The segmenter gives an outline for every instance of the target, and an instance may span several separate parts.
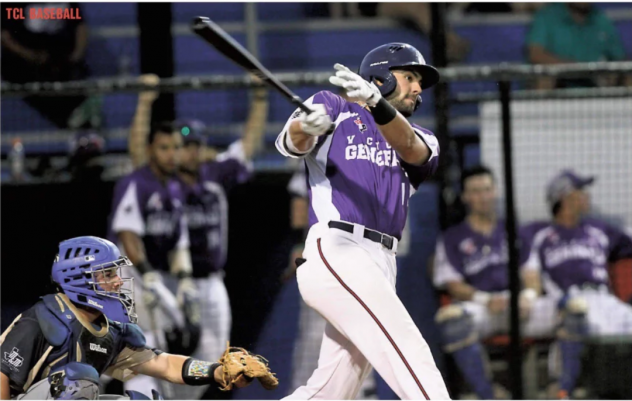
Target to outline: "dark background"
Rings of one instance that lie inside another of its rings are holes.
[[[2,295],[2,332],[6,329],[17,315],[38,301],[38,297],[55,290],[50,285],[50,272],[59,242],[77,236],[90,235],[105,237],[110,210],[114,181],[87,185],[79,185],[67,183],[23,186],[4,185],[2,189]],[[251,182],[235,188],[229,195],[229,244],[226,283],[233,311],[233,343],[246,347],[253,345],[275,298],[281,287],[280,275],[287,265],[289,259],[290,241],[278,241],[289,236],[289,196],[285,188],[290,177],[286,174],[267,174],[259,173]]]

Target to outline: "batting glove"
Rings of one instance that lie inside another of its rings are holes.
[[[369,107],[374,107],[382,97],[381,93],[375,84],[368,82],[357,74],[353,72],[343,65],[336,63],[333,68],[337,70],[334,76],[329,77],[330,83],[345,89],[348,97],[355,101],[360,101],[366,103]]]
[[[313,136],[323,136],[330,128],[332,123],[331,119],[327,113],[324,104],[314,104],[309,106],[308,107],[313,111],[309,114],[302,113],[299,118],[301,130],[306,134]]]
[[[182,328],[185,324],[185,319],[179,305],[178,301],[172,292],[166,287],[162,281],[162,278],[158,272],[148,272],[143,275],[143,285],[145,290],[143,294],[143,298],[149,310],[158,307],[162,310],[177,327]]]

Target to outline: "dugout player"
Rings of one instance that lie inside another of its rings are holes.
[[[437,243],[433,277],[434,286],[447,291],[451,298],[451,304],[441,307],[435,317],[442,334],[445,351],[451,354],[467,382],[480,399],[495,399],[491,379],[486,376],[483,351],[480,341],[492,335],[509,333],[509,309],[508,254],[504,221],[496,215],[497,190],[494,176],[491,170],[483,166],[476,166],[463,172],[461,177],[462,199],[469,212],[463,222],[447,230]],[[549,336],[554,332],[555,312],[549,299],[538,296],[540,287],[539,276],[532,271],[522,271],[525,289],[521,291],[519,304],[523,327],[522,334],[531,337]],[[527,259],[523,254],[522,263]]]
[[[219,357],[230,337],[231,317],[229,298],[224,282],[224,272],[228,243],[228,192],[237,185],[246,182],[252,175],[252,158],[261,149],[268,113],[267,89],[258,88],[253,91],[253,98],[242,138],[232,143],[226,151],[219,153],[214,149],[207,146],[206,126],[200,120],[186,119],[178,120],[172,124],[172,129],[182,138],[183,144],[175,175],[182,197],[187,223],[191,257],[193,282],[200,295],[201,307],[201,334],[199,346],[194,354],[201,358],[211,359]],[[143,162],[147,154],[145,143],[151,114],[151,106],[157,94],[149,92],[140,94],[138,108],[131,131],[129,152],[136,167]],[[204,392],[205,388],[176,387],[174,397],[179,398],[198,399]],[[153,75],[141,76],[141,81],[150,85],[157,85],[160,79]]]
[[[299,109],[292,114],[276,141],[276,147],[285,157],[304,158],[307,172],[310,227],[303,256],[307,261],[296,269],[301,298],[328,321],[323,338],[318,366],[307,383],[287,398],[294,399],[353,399],[372,365],[401,399],[448,399],[449,395],[427,344],[395,292],[397,244],[405,224],[411,185],[416,187],[436,170],[439,150],[438,142],[432,133],[407,121],[421,103],[421,91],[435,84],[439,78],[438,70],[426,64],[421,54],[411,45],[390,42],[369,52],[362,61],[359,76],[338,63],[330,82],[345,89],[349,98],[358,103],[349,102],[329,91],[320,91],[304,102],[313,112],[307,115]]]
[[[590,209],[590,197],[585,189],[595,181],[595,177],[584,177],[571,170],[564,170],[551,180],[547,188],[547,200],[553,216],[552,220],[535,231],[526,268],[541,274],[545,292],[556,300],[562,317],[562,322],[557,334],[561,363],[559,375],[559,398],[568,398],[574,389],[580,370],[580,359],[583,348],[583,340],[588,336],[598,336],[632,334],[632,307],[612,294],[609,286],[608,263],[632,257],[632,238],[623,232],[600,221],[583,217]]]
[[[130,270],[136,278],[136,293],[141,294],[144,302],[139,302],[139,324],[146,334],[148,344],[172,351],[193,353],[199,339],[200,316],[197,290],[190,276],[192,271],[188,233],[184,212],[184,194],[175,174],[182,145],[181,135],[173,131],[171,124],[161,123],[152,127],[145,144],[148,157],[148,163],[135,169],[132,173],[120,179],[115,187],[112,211],[110,218],[110,238],[119,245],[135,266]],[[126,383],[126,389],[141,391],[145,388],[156,387],[156,383],[149,377],[139,377]],[[140,100],[132,129],[134,128],[144,103]],[[152,91],[140,94],[143,99],[157,96]],[[163,387],[164,396],[172,398],[168,387]]]
[[[169,354],[147,346],[142,330],[137,326],[132,279],[123,278],[122,268],[133,268],[130,260],[122,255],[112,242],[101,238],[85,236],[67,240],[60,243],[52,268],[52,280],[57,288],[57,293],[43,296],[40,301],[17,317],[0,338],[2,354],[0,399],[9,399],[25,393],[24,399],[99,399],[99,375],[106,374],[123,382],[137,375],[146,375],[173,383],[197,386],[223,382],[223,366],[181,355]],[[239,388],[248,385],[248,381],[241,380],[236,383]],[[147,393],[152,387],[146,387],[142,393]]]

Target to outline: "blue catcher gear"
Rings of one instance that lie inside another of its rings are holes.
[[[86,364],[75,362],[71,362],[57,370],[49,375],[48,380],[50,384],[50,395],[56,400],[95,400],[99,398],[99,373],[91,366]]]
[[[105,314],[108,319],[124,323],[136,323],[137,319],[134,308],[133,289],[133,278],[121,278],[120,268],[133,265],[128,258],[121,255],[119,249],[110,241],[96,237],[86,236],[70,239],[59,243],[59,252],[55,259],[52,269],[52,279],[63,293],[73,302],[99,311]]]
[[[439,81],[440,77],[438,70],[432,66],[427,65],[422,55],[417,49],[410,45],[403,43],[390,43],[378,47],[372,50],[364,57],[359,70],[359,75],[367,81],[372,82],[377,79],[383,84],[378,87],[383,97],[385,98],[394,92],[397,86],[397,80],[391,71],[398,68],[411,69],[419,72],[422,77],[421,88],[426,89],[432,87]],[[419,96],[415,106],[415,111],[421,103],[421,96]]]
[[[207,127],[202,121],[194,119],[179,119],[174,122],[174,127],[182,136],[185,144],[192,143],[202,144],[206,144],[206,133]]]

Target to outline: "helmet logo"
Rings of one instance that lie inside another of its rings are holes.
[[[95,256],[93,255],[87,255],[89,256],[85,256],[85,261],[88,262],[93,261],[95,260]]]
[[[103,309],[103,306],[96,302],[90,299],[88,299],[88,304],[95,306],[101,309]]]
[[[54,264],[55,263],[59,262],[59,255],[57,254],[54,260]]]
[[[387,61],[383,61],[377,62],[370,64],[371,68],[373,66],[379,65],[388,64],[388,59]]]

